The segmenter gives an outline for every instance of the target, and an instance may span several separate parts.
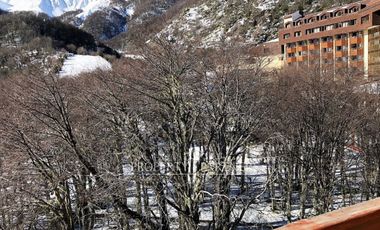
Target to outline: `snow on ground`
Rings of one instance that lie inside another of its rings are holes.
[[[287,223],[286,213],[280,209],[272,210],[272,205],[271,200],[265,192],[266,183],[268,178],[267,171],[266,158],[263,154],[263,145],[256,145],[250,147],[246,154],[244,163],[241,156],[238,157],[234,174],[236,178],[231,185],[231,198],[237,198],[242,201],[233,209],[232,222],[241,212],[243,207],[243,203],[248,203],[253,197],[257,197],[257,201],[250,206],[243,217],[242,222],[251,226],[241,227],[241,229],[272,229],[283,225]],[[212,172],[208,171],[208,181],[204,189],[205,200],[200,206],[200,217],[202,227],[207,227],[209,222],[212,221],[212,214],[211,195],[214,193],[212,183]],[[128,183],[128,192],[127,203],[135,210],[137,205],[135,182],[129,179],[135,176],[132,166],[126,163],[123,168],[125,179]],[[346,172],[357,175],[361,171],[361,166],[358,154],[347,147],[346,152]],[[158,201],[153,190],[149,188],[147,192],[149,197],[149,205],[154,213],[158,216],[160,215]],[[333,196],[334,200],[333,209],[337,209],[349,204],[351,198],[346,198],[344,202],[341,194],[337,193]],[[190,148],[190,152],[193,157],[194,168],[196,168],[196,163],[200,158],[203,151],[202,147]],[[300,216],[300,207],[298,203],[292,204],[292,219],[295,220]],[[240,194],[241,179],[243,174],[249,194]],[[168,211],[171,220],[178,219],[178,213],[174,208],[169,206]],[[311,216],[315,214],[309,205],[305,211],[307,216]],[[361,201],[361,197],[359,193],[352,198],[352,202],[356,203]],[[164,163],[160,165],[162,176],[166,172]],[[98,230],[103,229],[108,224],[99,223]],[[284,198],[276,197],[277,203],[277,207]],[[337,168],[336,175],[338,181],[340,177],[340,172]],[[173,229],[178,229],[174,220],[172,224]],[[300,195],[296,191],[292,196],[296,197]],[[168,184],[168,188],[172,188],[172,184]],[[143,174],[146,176],[150,176],[154,174]],[[212,162],[212,156],[210,156],[210,162]],[[145,168],[151,170],[151,166]],[[163,155],[161,160],[165,160]],[[145,166],[142,166],[143,171]]]
[[[362,84],[359,88],[360,91],[365,91],[371,94],[380,94],[380,82],[370,82],[372,83],[367,83],[363,85]]]
[[[142,55],[130,54],[126,54],[122,55],[126,58],[129,58],[135,60],[144,60],[144,57]]]
[[[84,19],[86,18],[93,13],[101,9],[109,6],[111,2],[109,1],[111,0],[98,0],[96,1],[91,1],[83,8],[81,9],[84,11],[77,16],[78,17],[82,19]]]
[[[259,3],[260,4],[256,7],[259,9],[263,11],[264,10],[268,10],[273,8],[275,4],[276,4],[280,1],[278,0],[264,0],[263,2]]]
[[[47,14],[50,16],[59,16],[68,11],[82,10],[84,11],[80,14],[80,18],[85,17],[102,8],[107,7],[111,4],[111,0],[0,0],[0,6],[3,10],[12,11],[27,11],[42,12]]]
[[[265,42],[268,43],[274,43],[279,42],[279,38],[278,38]]]
[[[82,73],[87,73],[92,72],[96,70],[111,70],[112,68],[111,64],[106,60],[103,58],[99,56],[79,55],[73,55],[71,56],[70,56],[66,59],[60,72],[59,71],[59,76],[62,77],[76,76]]]

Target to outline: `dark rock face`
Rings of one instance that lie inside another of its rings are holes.
[[[119,34],[127,30],[127,17],[123,15],[114,9],[107,9],[103,11],[98,11],[91,15],[83,22],[82,29],[93,35],[97,40],[107,40],[114,37]]]

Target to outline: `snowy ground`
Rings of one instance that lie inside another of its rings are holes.
[[[111,64],[106,60],[103,58],[99,56],[79,55],[71,55],[66,59],[60,72],[59,71],[59,76],[61,77],[65,77],[76,76],[83,73],[87,73],[92,72],[98,70],[111,70],[112,68]]]
[[[247,153],[243,166],[241,156],[237,161],[235,174],[236,178],[231,187],[231,197],[237,197],[246,204],[253,197],[259,197],[256,203],[252,204],[243,217],[242,222],[245,226],[238,229],[270,229],[287,224],[287,219],[286,214],[282,211],[273,211],[271,207],[271,200],[268,196],[268,193],[264,192],[268,177],[267,168],[263,154],[263,146],[259,145],[250,149],[249,153]],[[213,194],[212,181],[203,189],[206,191],[204,203],[200,206],[202,227],[207,228],[209,222],[212,221],[212,209],[210,197],[206,193]],[[361,170],[361,166],[359,158],[360,154],[347,148],[346,161],[347,175],[356,174]],[[128,189],[128,204],[132,205],[136,204],[136,191],[132,182]],[[150,194],[149,203],[157,215],[158,213],[158,206],[156,198],[153,191],[149,190],[148,193]],[[239,196],[241,179],[243,173],[249,194]],[[341,195],[338,192],[334,197],[334,210],[344,206]],[[292,205],[292,219],[295,220],[299,217],[300,211],[299,203]],[[173,208],[168,207],[170,218],[175,221],[178,217],[176,212]],[[127,166],[123,169],[126,176],[133,176],[133,169]],[[196,162],[199,158],[200,147],[195,147],[193,153]],[[242,208],[242,204],[238,204],[234,211],[234,215],[239,215]],[[313,215],[310,204],[307,204],[306,213],[307,217]],[[361,197],[355,195],[355,203],[360,202]],[[336,170],[337,180],[340,180],[340,171]],[[294,193],[295,198],[300,194]],[[280,201],[282,197],[275,197]],[[241,171],[244,167],[244,173]],[[100,223],[99,226],[105,226]],[[344,202],[348,205],[347,201]]]

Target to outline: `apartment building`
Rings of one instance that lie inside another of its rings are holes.
[[[290,66],[307,66],[316,65],[322,67],[331,68],[336,71],[340,69],[355,68],[363,72],[366,77],[374,77],[380,75],[380,0],[365,0],[321,12],[304,15],[301,11],[284,17],[284,25],[279,32],[279,43],[281,47],[281,55],[285,65]]]

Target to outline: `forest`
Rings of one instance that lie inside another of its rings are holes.
[[[53,73],[42,73],[36,68],[24,74],[20,73],[0,79],[0,229],[179,229],[183,230],[202,229],[269,229],[300,219],[323,213],[380,196],[380,130],[379,91],[363,83],[360,73],[350,69],[336,74],[324,69],[265,71],[266,61],[252,55],[250,65],[243,64],[242,50],[227,45],[217,51],[193,49],[157,40],[139,49],[143,57],[136,60],[116,60],[111,71],[93,73],[71,78],[59,78]],[[255,208],[266,206],[265,215],[281,214],[285,218],[279,221],[258,221],[254,217]],[[264,169],[258,173],[254,167]]]

